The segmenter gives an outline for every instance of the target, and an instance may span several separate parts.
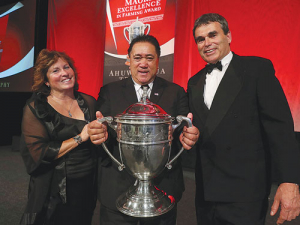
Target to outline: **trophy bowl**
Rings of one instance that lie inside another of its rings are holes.
[[[172,136],[173,131],[180,125],[182,121],[187,121],[189,128],[192,124],[189,118],[182,116],[176,118],[178,123],[173,125],[174,118],[167,114],[163,109],[149,101],[145,96],[141,101],[127,108],[122,114],[118,114],[115,118],[116,125],[112,125],[113,117],[105,117],[99,120],[99,122],[108,122],[108,125],[114,129],[117,133],[117,140],[119,144],[120,157],[121,163],[111,154],[104,142],[102,145],[104,149],[114,162],[117,163],[120,171],[125,168],[129,173],[137,179],[135,183],[130,187],[128,191],[124,193],[117,199],[116,204],[118,210],[127,215],[135,217],[152,217],[161,215],[171,210],[175,204],[175,199],[153,185],[152,179],[160,174],[166,166],[169,169],[173,168],[171,164],[184,151],[183,147],[171,161],[170,161]]]

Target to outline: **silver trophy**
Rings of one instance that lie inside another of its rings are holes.
[[[175,204],[175,199],[157,188],[152,184],[152,179],[158,176],[165,167],[171,170],[173,161],[177,159],[184,150],[183,146],[172,160],[170,160],[172,136],[174,130],[180,125],[182,121],[187,121],[188,127],[192,126],[191,120],[183,116],[177,116],[178,124],[172,124],[174,118],[169,115],[160,107],[150,102],[147,98],[147,88],[144,88],[141,101],[127,108],[122,114],[118,114],[115,118],[116,125],[112,125],[113,117],[105,117],[99,120],[99,122],[108,122],[108,125],[114,129],[117,133],[117,141],[119,142],[120,162],[111,154],[104,143],[102,145],[104,149],[114,162],[117,163],[120,172],[125,168],[133,176],[137,179],[134,185],[128,191],[124,193],[117,199],[116,204],[118,210],[127,215],[135,217],[152,217],[161,215],[172,209]]]
[[[138,36],[142,35],[146,34],[145,35],[149,34],[150,30],[150,24],[145,24],[140,21],[138,21],[138,17],[137,16],[137,20],[128,27],[125,27],[124,30],[124,36],[125,38],[128,42],[130,44],[132,40]],[[145,30],[148,28],[147,32],[145,34]],[[128,39],[127,37],[126,30],[128,33]]]

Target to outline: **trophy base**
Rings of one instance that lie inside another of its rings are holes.
[[[116,201],[116,205],[119,211],[127,215],[134,217],[153,217],[161,215],[169,211],[174,207],[175,203],[175,199],[171,196],[168,197],[163,191],[156,188],[156,187],[152,186],[150,181],[143,181],[139,180],[138,185],[132,187],[125,193],[120,196]]]

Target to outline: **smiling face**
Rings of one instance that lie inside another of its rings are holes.
[[[73,90],[75,82],[75,75],[73,70],[70,66],[64,59],[60,58],[59,58],[57,62],[52,65],[48,70],[47,73],[48,82],[46,82],[46,85],[50,85],[51,91],[52,92],[62,92],[66,91]]]
[[[133,46],[129,56],[130,60],[130,68],[132,77],[135,82],[141,85],[143,85],[151,83],[155,78],[157,72],[159,61],[158,55],[157,55],[156,51],[155,46],[148,42],[138,42],[133,45]]]
[[[225,57],[230,51],[231,35],[230,31],[225,35],[221,27],[220,23],[216,22],[211,22],[211,23],[199,26],[195,31],[195,38],[199,52],[204,61],[208,63],[215,63],[219,61]]]

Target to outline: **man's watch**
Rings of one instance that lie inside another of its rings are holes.
[[[78,145],[82,143],[82,139],[80,135],[76,135],[75,137],[72,138],[78,143]]]

